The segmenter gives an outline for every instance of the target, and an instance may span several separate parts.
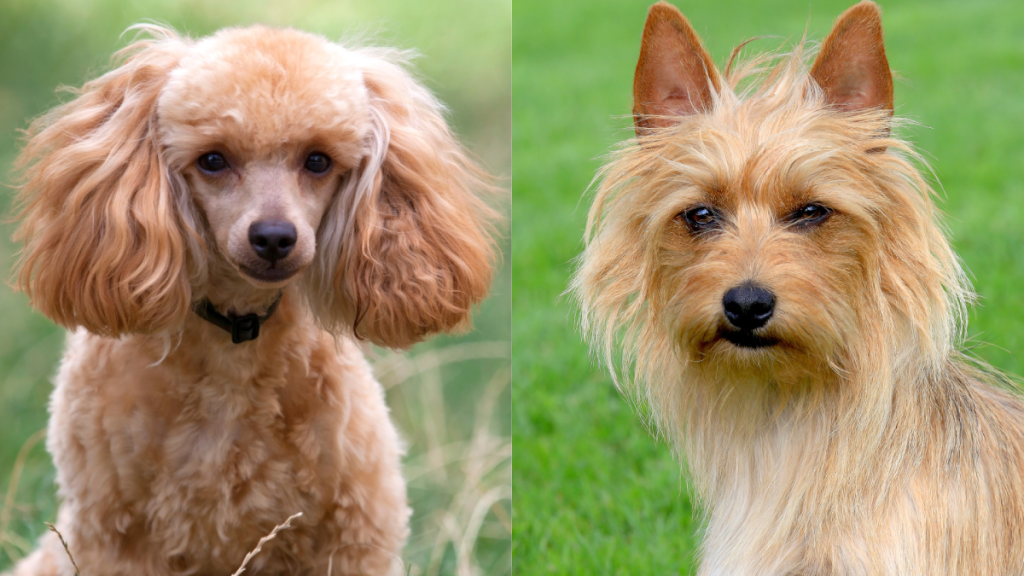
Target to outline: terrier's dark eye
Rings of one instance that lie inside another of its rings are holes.
[[[808,204],[798,209],[791,214],[788,219],[793,224],[802,227],[810,227],[818,225],[822,223],[832,214],[832,210],[819,204]]]
[[[317,152],[312,152],[307,158],[304,165],[305,169],[315,174],[322,174],[329,170],[332,163],[330,158],[324,154]]]
[[[215,152],[210,152],[199,157],[197,161],[198,166],[204,171],[211,174],[219,172],[227,168],[228,165],[226,160],[222,154]]]
[[[705,206],[697,206],[681,213],[680,215],[692,232],[700,232],[713,229],[719,227],[719,215],[712,209]]]

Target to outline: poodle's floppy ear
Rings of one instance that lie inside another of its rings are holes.
[[[173,32],[152,26],[143,27],[155,38],[137,41],[114,57],[124,60],[118,68],[84,85],[76,98],[35,121],[28,130],[28,141],[16,164],[23,174],[18,198],[21,224],[13,238],[23,243],[17,286],[28,294],[32,304],[53,321],[68,328],[80,326],[109,337],[131,332],[154,332],[181,324],[190,306],[189,245],[195,243],[194,233],[184,224],[178,204],[183,199],[173,191],[156,138],[156,101],[169,71],[174,68],[188,45]]]
[[[444,107],[399,64],[400,52],[367,48],[358,53],[370,101],[371,127],[369,155],[351,177],[352,185],[340,195],[347,197],[343,216],[345,232],[337,254],[313,272],[325,276],[315,281],[321,285],[318,310],[324,323],[346,325],[358,336],[385,347],[404,348],[432,334],[467,326],[470,309],[486,295],[490,284],[495,255],[493,226],[499,215],[482,198],[495,190],[490,177],[471,160],[452,134],[442,115]],[[318,252],[330,255],[332,241],[321,232]]]

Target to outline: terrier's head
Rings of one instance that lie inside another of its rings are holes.
[[[650,8],[634,83],[636,138],[624,144],[603,169],[588,224],[587,245],[571,288],[580,302],[584,329],[610,363],[620,342],[627,369],[634,364],[648,400],[659,403],[659,386],[678,387],[680,377],[732,381],[742,378],[789,388],[858,370],[866,363],[894,362],[905,351],[933,363],[946,354],[968,291],[956,257],[936,221],[929,188],[915,167],[913,149],[891,135],[893,104],[892,81],[882,41],[879,9],[871,2],[861,2],[841,15],[808,71],[800,44],[790,55],[754,58],[737,65],[735,55],[721,75],[688,21],[671,5],[661,2]]]

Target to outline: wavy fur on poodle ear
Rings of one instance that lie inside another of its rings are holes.
[[[114,57],[122,62],[119,67],[82,87],[77,98],[35,121],[28,130],[28,141],[15,166],[23,173],[18,200],[21,211],[15,240],[24,243],[16,285],[28,294],[33,305],[56,323],[69,328],[81,326],[99,335],[116,336],[131,332],[149,333],[180,326],[189,310],[191,295],[190,271],[199,271],[196,260],[202,253],[199,237],[186,221],[184,190],[172,185],[156,139],[156,101],[169,71],[174,68],[189,44],[172,31],[154,26],[143,27],[154,38],[137,41]]]
[[[351,329],[355,335],[385,347],[400,348],[409,346],[432,334],[467,326],[470,309],[484,297],[489,289],[495,257],[494,224],[500,217],[483,199],[495,190],[489,176],[471,160],[450,131],[443,116],[444,107],[401,67],[402,52],[383,49],[357,50],[370,98],[372,124],[368,155],[359,169],[353,171],[318,233],[318,264],[312,269],[313,307],[327,328]]]

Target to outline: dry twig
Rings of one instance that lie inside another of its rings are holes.
[[[252,557],[259,553],[265,543],[275,538],[280,531],[291,527],[291,521],[303,515],[302,512],[298,512],[285,520],[282,524],[278,525],[266,536],[261,539],[253,550],[246,555],[237,571],[231,576],[240,576],[244,571],[246,566]]]
[[[80,576],[80,571],[75,561],[66,541],[63,536],[59,531],[52,523],[47,522],[45,523],[50,530],[56,534],[64,548],[72,564],[75,569],[76,576]]]

